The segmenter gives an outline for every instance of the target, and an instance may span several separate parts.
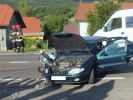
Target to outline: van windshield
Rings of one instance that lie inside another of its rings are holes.
[[[122,19],[120,18],[115,18],[111,20],[110,20],[106,27],[106,31],[111,31],[115,29],[118,29],[122,27]]]

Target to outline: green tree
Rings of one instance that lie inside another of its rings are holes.
[[[65,20],[64,19],[61,15],[51,15],[44,17],[44,21],[43,26],[44,28],[44,25],[48,25],[47,26],[51,33],[54,33],[62,31]]]
[[[88,32],[91,36],[92,35],[99,29],[102,28],[102,27],[104,24],[113,13],[119,9],[120,9],[120,3],[119,2],[115,3],[111,2],[113,1],[108,0],[104,0],[96,4],[94,11],[90,11],[87,16],[89,25],[88,28]]]
[[[27,2],[27,0],[20,0],[17,8],[18,8],[22,16],[31,16],[31,4],[30,6]]]
[[[52,7],[51,10],[48,10],[52,12],[50,13],[46,16],[44,16],[43,23],[42,22],[43,26],[43,30],[46,24],[48,28],[51,32],[52,33],[61,32],[63,29],[64,24],[67,24],[70,20],[69,19],[74,17],[74,10],[65,6],[61,6],[57,7]],[[48,9],[50,8],[46,9],[46,12]]]

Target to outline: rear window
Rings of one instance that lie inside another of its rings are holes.
[[[130,17],[126,17],[126,27],[130,27],[128,28],[133,27],[133,16],[128,16]]]

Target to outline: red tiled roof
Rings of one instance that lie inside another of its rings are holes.
[[[38,32],[36,33],[41,32],[40,23],[38,19],[34,17],[23,17],[23,20],[26,26],[26,28],[23,28],[22,32],[23,30],[23,33],[34,33]]]
[[[63,32],[70,33],[80,34],[79,29],[79,24],[66,24],[68,25],[64,25]]]
[[[122,9],[129,9],[133,8],[133,2],[128,3],[130,2],[126,3],[122,3],[121,6]]]
[[[12,17],[14,10],[13,8],[6,4],[0,4],[0,26],[8,26]]]
[[[75,15],[76,20],[83,21],[87,20],[86,19],[86,15],[89,11],[94,9],[95,5],[95,3],[80,3],[78,9],[77,10],[76,17]]]
[[[78,8],[77,11],[76,15],[75,16],[76,20],[81,21],[86,21],[87,19],[86,15],[88,12],[89,11],[94,9],[95,5],[95,3],[80,3]],[[128,9],[133,8],[133,2],[129,2],[125,3],[126,2],[122,3],[121,4],[121,9]]]

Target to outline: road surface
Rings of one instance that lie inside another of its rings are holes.
[[[38,59],[39,55],[34,53],[14,54],[0,54],[0,99],[3,100],[15,100],[13,99],[22,100],[72,100],[133,100],[133,62],[127,65],[121,67],[121,69],[116,71],[112,71],[100,74],[100,75],[96,83],[97,84],[81,86],[75,85],[63,85],[44,87],[45,88],[36,87],[41,81],[39,80],[41,77],[40,73],[37,72],[37,68],[39,64],[39,63]]]

